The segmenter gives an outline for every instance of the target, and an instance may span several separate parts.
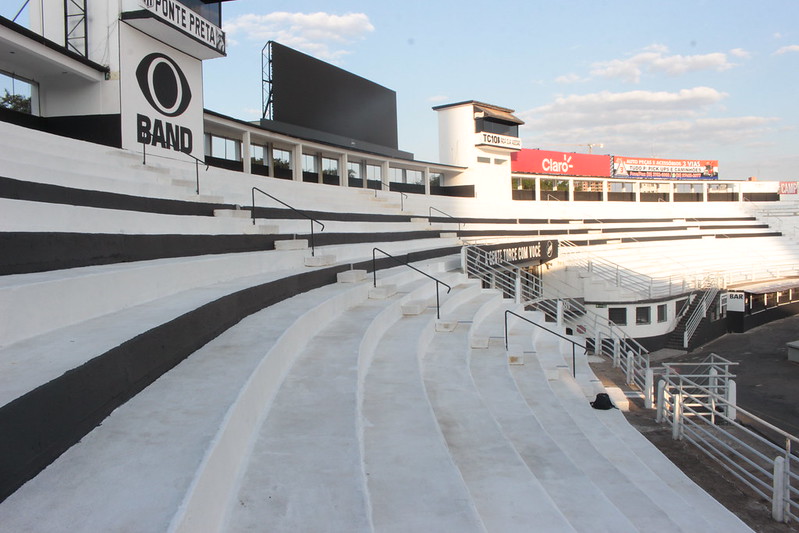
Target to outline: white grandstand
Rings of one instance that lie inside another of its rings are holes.
[[[640,188],[632,201],[512,201],[509,165],[503,194],[482,195],[479,168],[421,162],[296,137],[200,110],[205,136],[237,140],[239,169],[205,167],[179,153],[160,152],[111,146],[56,135],[12,117],[0,120],[0,318],[0,531],[185,531],[458,531],[746,531],[750,528],[696,485],[630,425],[620,410],[594,410],[588,402],[605,389],[589,367],[590,356],[614,357],[650,405],[656,400],[648,352],[664,347],[677,330],[681,348],[712,337],[725,322],[728,288],[797,277],[799,244],[772,226],[775,217],[788,226],[797,208],[756,195],[779,196],[765,184],[728,183],[736,192],[732,201],[642,201]],[[382,169],[379,186],[338,184],[308,183],[298,163],[306,153],[337,160],[342,177],[351,162]],[[255,174],[247,154],[256,143],[295,154],[291,180]],[[0,27],[0,44],[52,63],[52,50],[36,50],[29,34],[7,21]],[[414,172],[423,177],[422,189],[408,193],[384,180]],[[145,3],[123,1],[114,16],[141,21]],[[472,175],[475,197],[430,194],[434,187],[463,188]],[[539,254],[520,262],[485,259],[531,247]],[[762,311],[794,301],[791,288],[775,290],[777,300]],[[698,318],[694,340],[679,327],[694,313]],[[488,146],[484,153],[507,158],[508,149]],[[794,514],[790,490],[783,519]]]

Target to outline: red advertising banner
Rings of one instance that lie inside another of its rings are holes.
[[[718,179],[718,160],[683,160],[661,159],[646,159],[614,156],[613,165],[613,173],[615,177],[654,178],[683,179]]]
[[[511,172],[549,175],[610,177],[611,163],[611,157],[607,155],[597,155],[561,152],[532,149],[524,149],[511,154]]]
[[[798,192],[797,181],[781,181],[779,185],[779,194],[797,194]]]

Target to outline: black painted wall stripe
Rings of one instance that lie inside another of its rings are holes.
[[[275,241],[296,238],[307,239],[307,235],[141,235],[29,232],[9,232],[0,234],[0,275],[31,273],[71,268],[168,258],[273,250]],[[316,246],[343,244],[391,242],[433,238],[439,237],[440,233],[433,231],[416,231],[412,232],[360,233],[316,233],[313,238]]]
[[[137,196],[101,191],[73,188],[57,185],[33,182],[6,177],[0,177],[0,198],[100,208],[174,215],[205,216],[213,216],[214,209],[236,209],[234,204],[208,203]],[[380,222],[410,222],[411,215],[332,212],[304,210],[307,215],[322,220]],[[256,199],[256,218],[267,219],[304,219],[303,215],[288,209],[264,206],[272,200]]]

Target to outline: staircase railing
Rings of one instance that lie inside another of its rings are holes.
[[[504,314],[504,328],[505,348],[506,352],[509,348],[508,337],[509,328],[508,327],[508,314],[512,315],[526,322],[557,336],[558,337],[571,343],[572,347],[572,374],[576,379],[576,356],[575,347],[578,346],[582,348],[587,352],[587,347],[565,336],[560,334],[553,330],[520,315],[510,310],[506,310]]]
[[[457,222],[459,231],[461,230],[462,222],[451,215],[438,209],[434,207],[430,206],[429,211],[428,219],[431,226],[432,224],[432,215],[433,211],[437,211],[436,212],[454,220]]]
[[[312,256],[315,256],[314,237],[314,223],[318,224],[322,227],[320,231],[324,231],[325,225],[320,221],[297,209],[272,195],[256,187],[252,187],[251,193],[252,195],[252,205],[251,216],[253,225],[256,225],[255,202],[255,193],[256,191],[268,197],[292,210],[310,221],[310,243]]]
[[[671,278],[665,279],[660,279],[636,272],[583,250],[579,252],[560,256],[564,261],[583,268],[594,276],[609,282],[618,287],[626,289],[649,298],[656,298],[681,294],[690,290],[690,281],[684,277],[676,279]],[[568,240],[561,240],[558,245],[566,249],[579,249],[576,244]]]
[[[372,266],[373,274],[373,286],[377,288],[376,252],[379,252],[399,264],[406,266],[419,273],[435,281],[436,285],[436,314],[438,319],[440,319],[440,304],[439,285],[447,286],[447,294],[451,291],[452,287],[448,284],[412,265],[408,261],[404,261],[397,257],[379,248],[374,247],[373,250]]]
[[[619,367],[625,372],[628,384],[635,385],[645,392],[646,397],[651,400],[651,386],[648,386],[646,375],[649,368],[649,353],[643,346],[608,319],[586,308],[582,302],[567,295],[566,291],[557,287],[558,282],[549,283],[555,279],[548,280],[546,291],[541,280],[513,264],[495,261],[486,251],[477,246],[466,246],[463,250],[462,259],[466,273],[471,277],[480,279],[491,287],[500,289],[506,297],[512,298],[518,303],[525,303],[530,308],[543,311],[548,319],[573,328],[577,334],[593,340],[594,354],[612,358],[614,367]]]
[[[698,328],[702,320],[706,315],[711,303],[715,300],[715,298],[722,286],[723,282],[717,274],[709,274],[702,283],[702,293],[698,304],[691,315],[686,321],[686,325],[683,337],[683,347],[688,348],[690,340]]]

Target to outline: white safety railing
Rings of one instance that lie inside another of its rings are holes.
[[[657,388],[657,422],[671,425],[673,439],[689,441],[758,495],[771,503],[772,517],[781,523],[799,519],[799,475],[793,472],[794,458],[791,451],[799,444],[799,439],[736,405],[734,376],[729,369],[735,364],[712,353],[709,359],[701,363],[690,364],[682,363],[664,365],[663,372]],[[746,426],[740,422],[741,417],[746,419]]]
[[[684,271],[680,276],[672,276],[660,278],[648,276],[602,258],[592,253],[584,247],[578,246],[569,240],[560,240],[559,245],[561,252],[559,260],[567,265],[581,268],[598,278],[647,298],[658,298],[681,295],[694,290],[701,289],[707,275],[707,270]],[[763,264],[756,267],[749,266],[737,269],[725,267],[723,271],[715,274],[719,279],[722,287],[737,283],[765,281],[786,277],[799,276],[799,266],[792,258],[786,261]],[[677,262],[669,259],[668,262]]]
[[[703,281],[700,288],[701,294],[699,301],[693,312],[686,321],[683,336],[683,347],[688,348],[690,340],[698,328],[701,322],[706,316],[711,305],[719,291],[723,286],[723,277],[715,274],[709,274]]]
[[[571,241],[561,240],[558,245],[563,250],[570,250],[571,253],[562,254],[561,258],[566,264],[577,266],[584,269],[593,276],[606,281],[618,287],[626,289],[647,298],[658,298],[682,294],[691,290],[693,286],[692,280],[688,277],[684,276],[679,277],[657,278],[633,271],[620,265],[602,258],[578,246]]]
[[[478,246],[467,246],[462,249],[462,262],[465,272],[471,277],[480,279],[489,287],[501,290],[506,297],[525,304],[528,310],[537,310],[543,312],[547,320],[572,329],[574,334],[585,337],[593,347],[595,354],[610,357],[615,367],[620,368],[626,375],[628,384],[633,385],[644,391],[648,405],[652,400],[652,386],[647,386],[646,377],[649,366],[649,353],[643,346],[606,318],[590,310],[578,299],[566,296],[574,290],[553,278],[546,278],[545,282],[513,264],[496,261],[493,256]]]

